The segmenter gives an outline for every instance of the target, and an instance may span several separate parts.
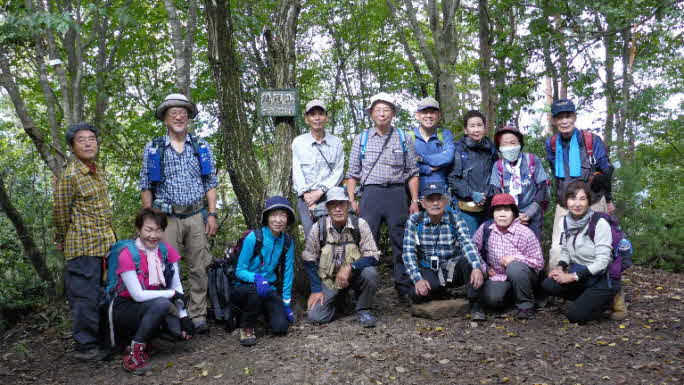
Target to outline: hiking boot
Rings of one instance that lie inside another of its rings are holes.
[[[478,303],[472,303],[470,309],[471,321],[485,321],[486,317],[484,312],[480,304]]]
[[[99,361],[108,360],[111,356],[111,351],[106,349],[102,349],[97,347],[93,347],[82,350],[77,349],[70,355],[73,359],[81,361]]]
[[[197,322],[193,321],[195,326],[194,331],[195,334],[205,334],[209,332],[209,328],[207,323],[206,320],[201,320]]]
[[[612,306],[612,312],[610,315],[610,319],[616,321],[624,320],[627,315],[627,307],[624,296],[624,289],[621,288],[619,292],[614,296]]]
[[[360,310],[356,312],[356,317],[359,323],[365,328],[372,328],[376,326],[376,318],[367,310]]]
[[[254,328],[241,328],[239,334],[239,341],[241,345],[246,346],[252,346],[256,344],[256,336]]]
[[[123,365],[126,370],[135,375],[143,375],[152,368],[149,362],[149,355],[145,352],[146,344],[132,341],[129,349],[129,353],[123,357]]]
[[[518,309],[516,316],[519,319],[527,319],[527,320],[536,318],[535,317],[535,312],[533,308],[530,308],[526,309]]]

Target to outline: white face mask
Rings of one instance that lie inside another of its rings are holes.
[[[510,162],[513,162],[517,160],[519,156],[521,150],[521,146],[520,145],[517,145],[513,146],[508,146],[500,147],[499,150],[502,157]]]

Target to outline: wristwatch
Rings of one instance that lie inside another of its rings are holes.
[[[217,212],[208,212],[208,216],[212,216],[216,218],[217,218]]]
[[[413,203],[418,203],[421,201],[418,199],[414,199],[410,201]]]

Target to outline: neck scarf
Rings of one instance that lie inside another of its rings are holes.
[[[509,194],[513,196],[517,206],[518,202],[518,195],[522,194],[522,190],[521,167],[521,161],[518,161],[514,164],[504,159],[505,166],[510,176],[509,185]]]
[[[163,267],[160,259],[158,255],[158,247],[151,249],[146,248],[141,239],[137,238],[135,242],[138,249],[143,251],[145,254],[147,262],[149,279],[149,286],[157,286],[166,287],[166,284],[163,272]]]
[[[582,218],[576,219],[571,215],[573,214],[568,213],[565,218],[565,223],[567,227],[566,232],[567,235],[575,235],[581,231],[588,223],[594,213],[590,207]]]
[[[580,130],[575,129],[571,138],[569,146],[569,171],[570,177],[581,177],[581,160],[578,139],[578,131]],[[564,151],[561,142],[561,135],[559,134],[556,139],[555,169],[555,176],[558,178],[565,178]]]

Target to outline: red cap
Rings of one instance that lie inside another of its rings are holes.
[[[517,218],[518,214],[518,208],[516,204],[515,199],[510,194],[504,193],[496,194],[492,199],[491,204],[491,208],[493,209],[498,206],[511,206]]]

